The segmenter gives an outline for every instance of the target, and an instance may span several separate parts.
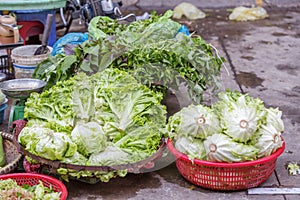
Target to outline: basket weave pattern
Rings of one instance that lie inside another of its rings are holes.
[[[16,169],[22,157],[22,154],[19,153],[17,148],[14,144],[13,141],[13,137],[11,134],[5,133],[1,133],[1,135],[3,139],[3,144],[6,160],[6,165],[1,168],[0,169],[0,175],[3,174],[9,173]]]

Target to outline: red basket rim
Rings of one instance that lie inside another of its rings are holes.
[[[169,137],[167,141],[167,146],[171,153],[175,154],[174,155],[177,159],[181,159],[190,162],[194,161],[193,162],[196,164],[208,166],[219,167],[228,167],[232,168],[237,167],[235,168],[242,167],[251,166],[261,164],[267,162],[271,160],[277,159],[283,152],[285,148],[285,142],[282,138],[283,142],[282,147],[280,148],[275,152],[269,156],[258,159],[253,161],[239,162],[233,163],[215,162],[207,161],[196,159],[191,160],[187,155],[180,152],[175,148],[171,139]]]
[[[62,200],[66,200],[68,195],[68,192],[66,186],[59,180],[50,176],[41,174],[29,173],[11,173],[13,174],[8,174],[0,175],[0,180],[8,179],[11,178],[11,179],[18,178],[35,178],[48,181],[49,182],[54,184],[61,189],[61,194],[60,199]]]

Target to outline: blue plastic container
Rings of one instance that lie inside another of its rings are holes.
[[[9,104],[5,103],[1,105],[0,106],[0,123],[1,125],[4,121],[5,111],[8,107],[8,105]]]

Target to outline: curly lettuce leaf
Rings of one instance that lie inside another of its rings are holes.
[[[21,145],[28,146],[28,151],[42,157],[45,153],[47,158],[56,159],[66,163],[82,165],[86,165],[90,157],[95,158],[94,164],[102,164],[95,159],[96,155],[103,153],[106,146],[113,146],[116,148],[121,149],[126,157],[127,163],[137,162],[150,156],[157,151],[161,142],[162,136],[165,135],[166,117],[166,106],[162,105],[163,94],[159,92],[155,92],[140,83],[128,73],[115,69],[107,69],[103,71],[89,76],[80,72],[73,78],[67,81],[60,82],[56,85],[43,93],[34,95],[29,98],[30,103],[26,105],[26,116],[29,116],[28,123],[24,130],[28,129],[27,132],[33,131],[36,125],[47,131],[40,131],[40,138],[34,134],[22,134],[20,141]],[[78,178],[85,177],[97,177],[104,181],[116,176],[125,176],[128,171],[120,170],[109,172],[102,172],[78,171],[61,168],[57,171],[64,177],[71,176]],[[69,152],[64,154],[63,148],[60,141],[62,129],[65,136],[71,138],[72,146],[74,143],[76,148]],[[42,136],[44,140],[56,141],[58,145],[49,147],[45,146],[42,151],[37,151],[35,147]],[[123,159],[107,161],[106,164],[116,165]],[[66,119],[60,114],[67,111]],[[62,110],[57,111],[56,106],[59,106]],[[54,156],[54,150],[58,155]],[[53,148],[61,148],[56,150]],[[56,136],[60,138],[55,139]]]
[[[86,165],[86,164],[88,160],[88,159],[77,151],[71,156],[69,157],[65,157],[61,160],[64,164],[65,163],[80,165]]]
[[[73,102],[72,94],[73,88],[75,82],[74,78],[67,81],[57,83],[55,86],[45,91],[40,94],[36,93],[31,93],[30,98],[28,98],[25,104],[24,113],[24,118],[30,121],[32,119],[36,120],[37,119],[48,122],[57,126],[57,130],[62,130],[60,129],[68,130],[68,132],[71,132],[73,126],[74,120],[74,114],[72,106]]]

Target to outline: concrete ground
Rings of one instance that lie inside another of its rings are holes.
[[[283,111],[283,118],[285,126],[283,137],[286,143],[286,148],[283,154],[278,158],[275,172],[259,187],[284,188],[300,188],[300,176],[290,176],[285,166],[290,162],[295,161],[300,163],[300,105],[300,63],[300,2],[296,0],[269,0],[263,2],[269,14],[267,19],[249,22],[233,22],[228,20],[229,9],[238,5],[250,5],[256,1],[225,1],[217,0],[203,1],[186,1],[193,3],[203,10],[208,15],[204,19],[193,21],[186,19],[179,20],[179,22],[188,26],[190,31],[202,36],[208,42],[215,46],[219,52],[227,61],[222,71],[221,81],[223,89],[229,88],[238,90],[242,92],[247,92],[252,96],[261,98],[267,106],[278,107]],[[109,183],[100,183],[90,184],[78,181],[72,181],[65,183],[69,191],[68,199],[77,200],[121,200],[125,199],[136,200],[150,200],[154,199],[167,200],[172,199],[177,200],[188,199],[207,200],[205,199],[220,200],[293,200],[300,199],[300,195],[249,195],[247,190],[226,192],[209,190],[194,185],[185,180],[179,173],[174,162],[161,162],[156,171],[140,174],[130,174],[123,178],[112,179]],[[150,10],[154,7],[162,12],[167,9],[172,8],[181,1],[166,1],[161,0],[149,1],[128,1],[122,9],[126,12],[142,13]],[[85,30],[74,23],[69,32]]]

